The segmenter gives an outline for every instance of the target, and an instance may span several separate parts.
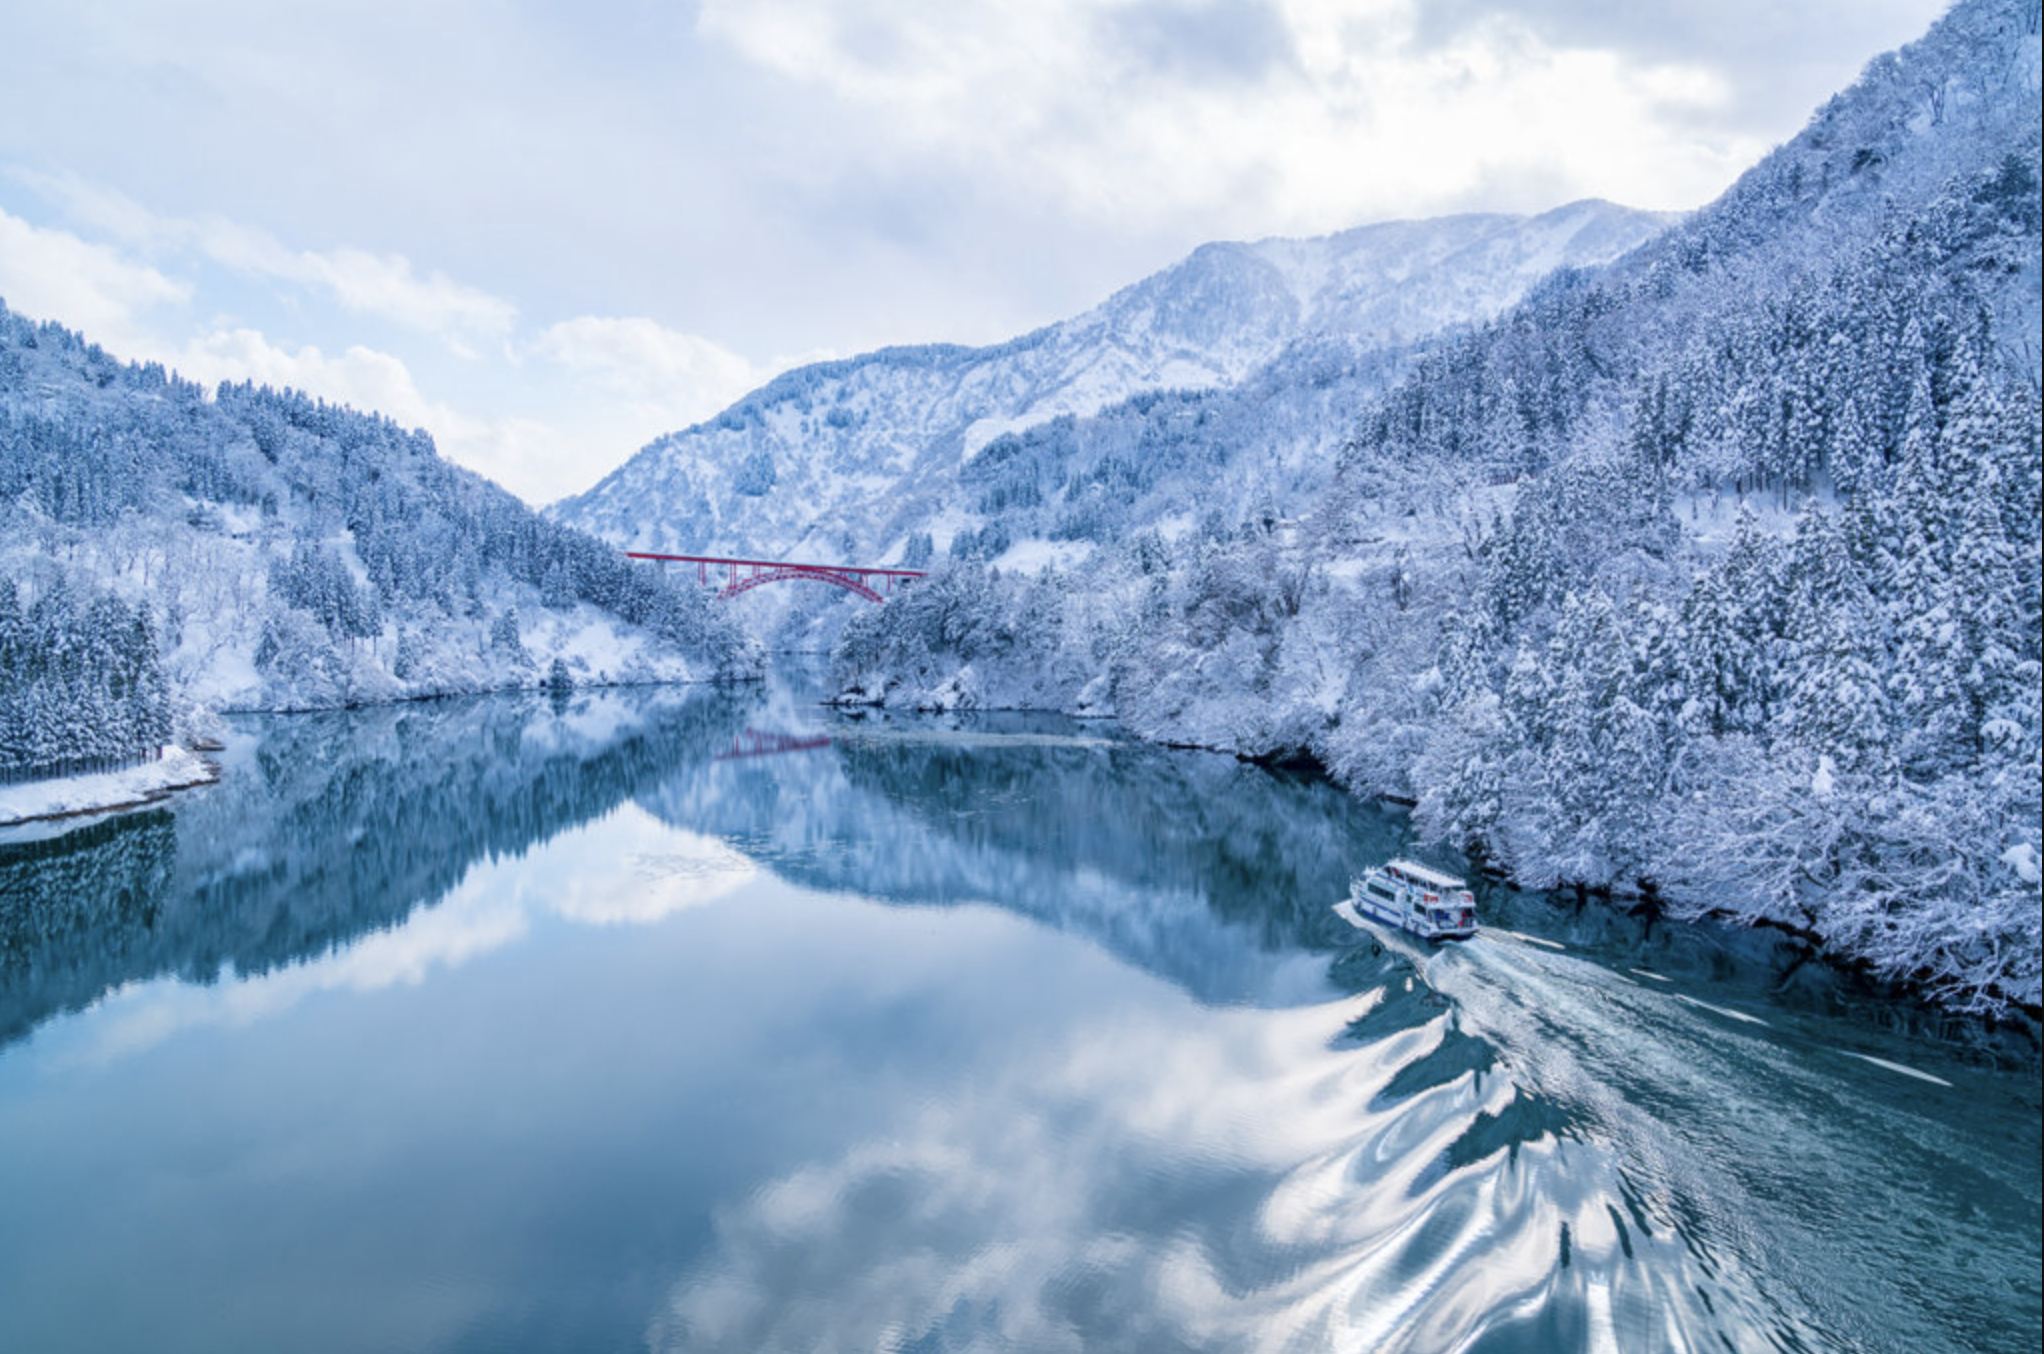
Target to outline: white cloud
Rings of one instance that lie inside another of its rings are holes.
[[[425,394],[407,361],[394,353],[357,344],[332,354],[315,345],[289,346],[245,325],[210,330],[184,345],[149,350],[192,378],[209,383],[246,380],[294,388],[429,431],[444,456],[497,482],[531,503],[543,504],[587,488],[628,453],[656,437],[711,416],[788,364],[761,367],[708,339],[671,330],[649,319],[584,316],[543,329],[526,350],[565,374],[565,383],[502,360],[489,363],[489,414],[477,414],[474,396],[460,405]],[[547,417],[526,414],[545,387]]]
[[[349,248],[322,252],[290,249],[267,234],[218,217],[179,218],[150,211],[124,196],[70,180],[42,184],[111,243],[32,224],[0,211],[0,296],[22,314],[58,321],[126,358],[159,361],[200,382],[245,381],[291,388],[429,431],[443,454],[537,504],[585,489],[631,450],[662,434],[713,414],[784,366],[761,367],[714,341],[667,328],[650,319],[584,316],[548,327],[522,347],[550,368],[538,373],[519,357],[515,309],[482,291],[436,273],[421,277],[405,259]],[[334,348],[280,340],[256,322],[200,322],[191,314],[196,287],[132,257],[138,253],[215,264],[258,283],[254,302],[272,318],[319,332],[347,334],[358,328],[321,313],[322,303],[391,320],[463,352],[468,337],[502,340],[495,349],[437,374],[463,392],[457,400],[427,393],[417,374],[419,354],[351,342]],[[291,295],[293,286],[315,291],[311,305]]]
[[[826,360],[836,354],[821,351],[755,362],[710,339],[672,329],[650,318],[582,316],[554,324],[541,332],[526,351],[566,375],[573,385],[566,400],[576,437],[559,441],[546,473],[533,475],[514,486],[532,502],[545,502],[587,488],[631,451],[665,434],[708,418],[781,372],[804,363]]]
[[[620,459],[625,447],[638,445],[623,440],[590,436],[589,424],[571,417],[557,423],[518,414],[485,418],[456,417],[429,427],[443,456],[494,481],[530,504],[542,505],[586,488]],[[593,440],[599,448],[593,465],[589,445]]]
[[[240,275],[319,290],[348,310],[438,337],[465,354],[475,340],[502,340],[510,335],[518,314],[512,303],[436,270],[421,274],[407,257],[347,247],[324,250],[293,250],[266,232],[215,214],[181,217],[154,212],[120,192],[70,176],[19,175],[66,209],[73,219],[154,256],[196,255]]]
[[[115,248],[83,240],[66,232],[37,227],[0,209],[0,296],[16,313],[62,323],[108,345],[130,346],[140,333],[142,313],[161,306],[182,304],[190,299],[191,286],[128,258]]]
[[[585,7],[299,3],[267,6],[97,1],[89,5],[0,5],[0,73],[21,108],[65,108],[65,117],[0,121],[0,161],[113,186],[180,220],[207,224],[206,254],[420,325],[477,350],[493,347],[513,303],[528,333],[569,315],[645,315],[751,354],[948,340],[993,342],[1078,310],[1206,240],[1321,231],[1448,210],[1537,210],[1592,193],[1648,208],[1698,205],[1884,49],[1919,34],[1947,0],[1684,0],[1644,6],[1597,0],[994,0],[705,0],[700,4]],[[291,332],[334,349],[365,336],[331,326]],[[118,203],[100,210],[145,234],[153,221]],[[341,257],[345,244],[383,268]]]
[[[313,345],[291,348],[275,344],[261,333],[246,327],[212,331],[197,338],[178,352],[175,364],[180,371],[204,382],[245,381],[297,389],[363,410],[381,413],[408,427],[424,426],[447,412],[431,404],[420,392],[404,362],[394,355],[357,344],[332,357]]]
[[[1164,5],[1145,0],[1010,0],[969,7],[931,7],[898,0],[705,0],[701,31],[786,78],[885,113],[885,125],[907,145],[1047,193],[1100,224],[1164,226],[1174,218],[1233,205],[1249,229],[1320,230],[1374,217],[1422,215],[1476,203],[1537,208],[1593,192],[1646,205],[1694,205],[1766,148],[1754,134],[1707,137],[1685,129],[1731,107],[1730,88],[1712,68],[1678,59],[1641,59],[1596,46],[1556,46],[1526,23],[1485,13],[1445,35],[1422,35],[1416,0],[1287,0],[1271,8],[1224,3]]]
[[[417,276],[409,260],[400,255],[375,255],[358,249],[343,249],[327,252],[303,252],[295,256],[299,279],[322,283],[344,307],[440,336],[463,348],[466,336],[502,337],[509,334],[517,316],[513,305],[482,290],[455,282],[439,271]]]
[[[670,329],[649,318],[584,316],[554,324],[540,334],[533,350],[640,402],[675,411],[675,426],[713,414],[756,385],[768,374],[740,355],[707,338]]]

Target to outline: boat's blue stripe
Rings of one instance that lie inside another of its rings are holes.
[[[1365,916],[1372,920],[1410,931],[1399,911],[1384,904],[1366,892],[1360,895],[1352,894],[1349,901],[1359,915]],[[1468,931],[1450,928],[1429,934],[1416,931],[1410,933],[1429,939],[1448,938],[1470,938],[1476,934],[1475,927]]]

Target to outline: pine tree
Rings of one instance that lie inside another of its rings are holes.
[[[556,558],[548,564],[541,583],[541,599],[543,604],[554,609],[565,609],[573,606],[576,600],[575,593],[566,563],[562,559]]]
[[[1998,480],[1992,460],[1981,460],[1965,504],[1961,532],[1944,582],[1949,591],[1942,609],[1954,619],[1954,649],[1964,660],[1957,674],[1958,736],[1961,746],[1973,757],[1984,751],[1982,732],[1992,714],[2009,705],[2018,693],[2023,609],[2015,549],[2002,533]]]
[[[30,648],[15,581],[0,577],[0,780],[29,766],[29,718],[27,709],[31,696]]]
[[[1685,636],[1681,661],[1693,703],[1688,716],[1711,735],[1756,731],[1766,725],[1774,700],[1775,658],[1781,635],[1782,562],[1778,545],[1762,531],[1749,507],[1740,507],[1732,543],[1722,561],[1698,578],[1682,608],[1681,623]]]
[[[1890,719],[1883,687],[1883,642],[1879,611],[1855,564],[1842,530],[1831,516],[1813,503],[1800,515],[1787,566],[1786,636],[1780,667],[1781,699],[1772,719],[1777,736],[1789,738],[1853,771],[1883,765],[1890,754]]]
[[[521,640],[518,614],[514,605],[507,608],[495,618],[491,626],[489,637],[489,645],[492,652],[521,661],[525,656]]]

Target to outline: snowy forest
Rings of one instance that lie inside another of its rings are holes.
[[[1375,223],[1316,238],[1209,243],[1080,314],[990,347],[901,346],[797,368],[777,377],[707,421],[654,440],[586,493],[550,506],[548,515],[630,549],[749,556],[769,543],[785,557],[861,559],[915,566],[921,542],[941,536],[952,553],[994,558],[1015,542],[1037,540],[1061,558],[1178,511],[1212,487],[1220,464],[1232,490],[1245,475],[1274,498],[1350,429],[1366,401],[1411,369],[1420,340],[1490,319],[1559,266],[1608,262],[1667,227],[1672,217],[1591,199],[1528,216],[1492,212]],[[817,607],[774,639],[797,648],[829,647],[843,615]],[[1076,480],[1092,483],[1090,492],[1054,492]]]
[[[1311,756],[1357,791],[1412,801],[1419,832],[1523,883],[1640,895],[1675,915],[1712,913],[1786,929],[1967,1011],[2040,1006],[2040,536],[2038,20],[2035,6],[1977,0],[1959,6],[1917,44],[1882,59],[1714,204],[1610,266],[1559,272],[1493,324],[1434,345],[1288,499],[1259,493],[1223,460],[1199,467],[1216,488],[1189,513],[1117,533],[1079,567],[1041,572],[989,567],[1013,537],[1065,534],[1093,512],[1119,517],[1158,473],[1144,456],[1196,457],[1200,400],[1159,398],[995,443],[979,460],[988,524],[947,542],[951,563],[900,602],[851,621],[833,658],[844,699],[941,706],[1028,705],[1114,715],[1146,737],[1264,757]]]
[[[81,598],[62,582],[44,591],[24,613],[17,586],[11,579],[0,579],[0,781],[104,768],[153,755],[171,736],[173,705],[147,605],[130,606],[107,592]]]
[[[1210,247],[1077,319],[992,349],[897,349],[789,373],[711,422],[660,441],[550,520],[438,455],[426,434],[292,392],[232,383],[211,391],[154,365],[122,363],[63,327],[0,313],[0,781],[144,759],[223,709],[305,710],[510,687],[754,676],[764,657],[728,609],[621,557],[635,531],[743,531],[748,554],[811,545],[934,572],[884,607],[828,607],[839,699],[920,707],[1019,707],[1113,716],[1144,739],[1316,762],[1354,792],[1411,802],[1419,835],[1525,885],[1617,893],[1678,916],[1708,913],[1783,929],[1965,1011],[2044,1010],[2040,437],[2040,16],[2035,0],[1963,0],[1918,43],[1882,57],[1715,202],[1680,220],[1589,202],[1535,217],[1389,224],[1318,241]],[[1425,304],[1341,286],[1426,264]],[[1273,280],[1314,258],[1312,305]],[[1532,279],[1547,249],[1585,262]],[[1405,327],[1335,332],[1381,311]],[[1484,250],[1510,265],[1478,277]]]
[[[121,363],[65,328],[0,311],[0,656],[0,776],[50,775],[145,755],[212,709],[303,709],[566,680],[580,683],[708,677],[757,671],[759,647],[694,589],[675,589],[593,537],[546,521],[502,489],[440,460],[428,436],[294,392],[237,384],[209,391],[153,364]]]

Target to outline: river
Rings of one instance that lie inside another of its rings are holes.
[[[1328,910],[1352,870],[1406,848],[1404,817],[1305,779],[1053,718],[836,715],[787,678],[762,687],[512,696],[236,721],[219,784],[103,822],[0,836],[0,1350],[690,1350],[2035,1351],[2041,1337],[2039,1072],[1944,1038],[1767,941],[1484,887],[1482,936],[1440,949],[1349,928]]]

